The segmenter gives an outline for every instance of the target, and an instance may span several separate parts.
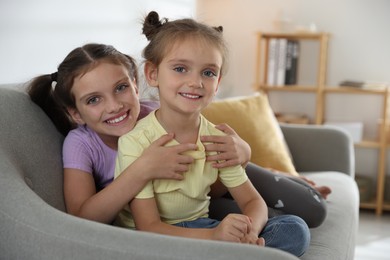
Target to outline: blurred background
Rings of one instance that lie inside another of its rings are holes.
[[[390,82],[390,32],[388,28],[390,24],[390,0],[330,0],[326,1],[310,0],[271,1],[261,0],[109,0],[0,0],[0,83],[23,82],[39,74],[55,72],[57,66],[73,48],[89,42],[97,42],[111,44],[121,51],[138,58],[146,42],[141,32],[142,18],[151,10],[157,10],[161,16],[171,18],[192,17],[212,25],[223,25],[225,36],[230,46],[230,64],[228,73],[222,83],[219,96],[224,97],[252,94],[253,90],[256,43],[256,31],[308,29],[328,32],[331,34],[328,58],[327,85],[337,85],[344,80]],[[304,69],[306,77],[312,76],[311,69],[316,68],[314,64]]]
[[[347,80],[384,83],[390,83],[390,0],[288,0],[134,0],[0,0],[0,83],[18,83],[25,82],[38,75],[55,72],[58,65],[73,48],[92,42],[111,44],[121,51],[134,57],[141,63],[141,51],[147,42],[141,32],[143,18],[150,10],[157,10],[161,16],[171,19],[190,17],[214,26],[223,25],[225,37],[229,45],[230,52],[228,73],[222,80],[217,97],[222,98],[236,96],[250,95],[254,93],[256,46],[256,32],[266,32],[283,31],[287,32],[299,30],[330,33],[326,83],[327,87],[336,87],[341,82]],[[338,119],[342,117],[363,122],[365,138],[376,139],[378,131],[378,122],[384,104],[381,97],[364,95],[345,98],[343,95],[333,95],[327,102],[327,118]],[[303,112],[313,119],[315,111],[315,100],[306,93],[271,93],[270,102],[274,111],[287,112]],[[368,176],[375,180],[378,170],[378,149],[356,149],[356,173]],[[317,61],[314,57],[319,53],[308,45],[306,57],[310,60],[299,71],[299,78],[303,81],[315,81]],[[386,230],[382,228],[382,223],[375,218],[374,222],[367,222],[366,226],[371,227],[377,220],[377,229],[361,235],[359,239],[377,237],[377,230]],[[356,251],[367,249],[366,241],[357,242],[363,245]],[[387,162],[386,172],[390,179],[390,168]],[[390,152],[386,160],[390,163]],[[365,256],[357,259],[370,259]]]

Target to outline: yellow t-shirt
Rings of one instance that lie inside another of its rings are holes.
[[[191,155],[195,160],[188,172],[184,173],[184,180],[179,181],[173,180],[151,180],[135,198],[155,198],[160,214],[161,220],[169,224],[194,220],[201,217],[207,217],[210,197],[207,195],[210,191],[210,187],[219,177],[222,183],[227,187],[236,187],[242,184],[248,179],[244,169],[240,166],[217,169],[213,168],[210,162],[206,162],[206,152],[204,146],[200,140],[199,136],[204,135],[224,135],[224,133],[215,128],[213,124],[201,116],[201,121],[199,133],[197,141],[198,150],[185,153]],[[138,122],[135,128],[130,132],[119,138],[118,147],[118,154],[116,162],[115,175],[116,179],[124,169],[138,158],[149,145],[163,135],[167,133],[157,120],[154,111],[146,117]],[[135,227],[134,222],[129,208],[127,205],[120,213],[117,219],[116,224],[123,226],[133,228]],[[178,144],[177,140],[173,140],[165,146],[170,146]]]

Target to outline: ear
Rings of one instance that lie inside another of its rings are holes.
[[[72,120],[76,123],[80,125],[84,125],[85,123],[81,117],[81,116],[77,109],[73,108],[67,108],[67,110],[69,114],[72,118]]]
[[[148,84],[153,87],[158,87],[158,69],[156,65],[148,61],[147,61],[144,66],[144,74]]]

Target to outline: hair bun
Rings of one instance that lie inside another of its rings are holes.
[[[153,38],[154,34],[155,36],[159,30],[159,29],[163,24],[164,23],[168,21],[165,17],[163,20],[160,20],[158,13],[154,11],[151,11],[146,17],[143,24],[143,28],[142,32],[146,37],[149,41]]]
[[[221,26],[217,26],[219,27],[213,27],[215,30],[221,33],[223,32],[223,27]]]

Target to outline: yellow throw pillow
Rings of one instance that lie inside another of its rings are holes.
[[[252,151],[251,162],[266,168],[270,168],[288,173],[292,175],[298,176],[285,143],[281,130],[270,106],[266,95],[260,93],[258,95],[240,98],[235,98],[213,101],[202,113],[208,120],[215,124],[226,123],[235,130],[237,134],[251,146]]]

